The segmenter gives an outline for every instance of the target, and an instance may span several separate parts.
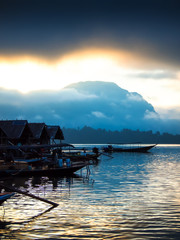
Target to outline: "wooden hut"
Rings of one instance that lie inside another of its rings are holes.
[[[58,126],[51,126],[47,125],[47,131],[50,138],[49,144],[50,142],[50,144],[57,143],[58,140],[59,142],[60,144],[63,139],[64,141],[64,136],[62,131],[60,127]]]
[[[11,144],[16,145],[21,144],[19,145],[29,144],[32,137],[32,133],[28,125],[28,124],[27,120],[4,120],[6,121],[1,120],[0,123],[0,129],[2,130],[1,134],[1,138],[0,142],[1,142],[4,144]]]
[[[47,131],[46,124],[44,123],[30,123],[28,124],[31,131],[33,135],[32,140],[31,138],[31,143],[38,144],[48,144],[50,139],[50,138]]]
[[[3,129],[0,128],[0,145],[7,145],[8,143],[8,138],[6,134],[3,130]]]

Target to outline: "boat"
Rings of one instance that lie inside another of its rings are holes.
[[[68,158],[73,162],[77,162],[81,161],[82,162],[93,163],[98,161],[100,156],[101,156],[101,153],[85,152],[63,152],[62,156],[66,158]]]
[[[4,160],[8,162],[18,161],[18,159],[22,161],[31,162],[46,160],[44,158],[45,156],[46,158],[45,153],[55,150],[53,149],[61,149],[64,147],[74,147],[73,145],[65,143],[60,143],[62,144],[35,144],[16,146],[18,145],[0,145],[0,159]]]
[[[65,143],[61,143],[59,144],[38,144],[22,145],[19,146],[15,145],[0,145],[0,151],[10,150],[14,150],[29,151],[31,149],[49,149],[58,148],[69,147],[73,147],[73,148],[75,147],[71,144]]]
[[[103,148],[103,151],[106,152],[136,152],[145,153],[149,151],[151,149],[157,145],[158,144],[151,144],[153,145],[142,146],[138,146],[122,147],[115,147],[111,145],[107,145],[109,146]]]
[[[79,163],[77,164],[73,164],[69,166],[64,166],[60,167],[56,166],[42,166],[32,167],[27,164],[24,164],[24,168],[22,163],[21,166],[19,164],[15,165],[6,165],[8,166],[2,165],[0,167],[0,175],[1,177],[12,176],[69,176],[86,166],[88,165],[84,163]]]
[[[47,161],[47,157],[43,157],[39,158],[32,158],[28,159],[24,158],[14,158],[13,162],[16,163],[27,163],[31,165],[39,164]]]
[[[0,146],[0,149],[4,155],[0,161],[0,176],[56,176],[64,176],[71,175],[75,172],[88,165],[87,163],[82,161],[76,162],[72,162],[70,158],[59,159],[58,154],[62,152],[62,147],[73,147],[73,145],[64,143],[62,144],[45,144],[37,145],[7,146]],[[20,151],[23,156],[19,157],[14,154],[14,151]]]
[[[3,192],[1,193],[0,194],[0,205],[5,201],[10,198],[16,193],[12,192]]]

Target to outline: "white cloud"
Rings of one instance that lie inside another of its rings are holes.
[[[167,119],[165,120],[170,119],[174,119],[179,120],[180,118],[180,110],[178,106],[176,107],[178,108],[169,109],[161,108],[157,108],[157,110],[162,119]]]
[[[144,99],[140,96],[142,95],[131,93],[129,93],[125,96],[127,96],[128,100],[132,101],[136,101],[139,102],[143,100]]]
[[[93,113],[92,111],[92,115],[96,116],[98,118],[109,118],[103,113],[98,111],[94,111]]]
[[[61,91],[61,95],[59,96],[59,100],[63,101],[70,100],[80,100],[91,99],[95,99],[99,97],[93,94],[85,93],[81,93],[76,90],[77,89],[70,88],[66,88],[68,89],[62,89]]]
[[[176,79],[178,75],[176,72],[169,71],[161,69],[158,70],[144,71],[145,70],[141,71],[143,70],[133,71],[135,72],[130,75],[133,77],[134,77],[146,79]]]
[[[59,115],[55,113],[55,115],[54,113],[52,117],[54,117],[56,119],[61,119],[63,118]]]
[[[154,112],[147,110],[146,110],[144,115],[144,119],[159,119],[159,115],[155,112]]]

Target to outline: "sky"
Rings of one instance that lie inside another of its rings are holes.
[[[162,118],[175,119],[180,120],[180,18],[180,2],[175,0],[143,0],[128,0],[124,1],[118,0],[49,0],[0,0],[0,88],[8,90],[17,90],[24,94],[34,91],[52,90],[57,91],[72,83],[83,81],[103,81],[112,82],[129,91],[139,93],[152,105]]]

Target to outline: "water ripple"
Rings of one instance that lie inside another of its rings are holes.
[[[48,179],[50,178],[33,178],[15,179],[13,185],[24,190],[28,190],[32,193],[58,203],[59,206],[48,211],[49,205],[22,195],[18,194],[4,203],[5,214],[4,216],[2,207],[0,234],[1,239],[61,239],[65,240],[78,239],[114,239],[180,239],[180,233],[180,146],[173,147],[162,147],[156,148],[151,154],[132,154],[124,153],[114,154],[112,159],[103,156],[98,166],[91,166],[91,172],[90,179],[80,176],[72,179],[68,178]]]

